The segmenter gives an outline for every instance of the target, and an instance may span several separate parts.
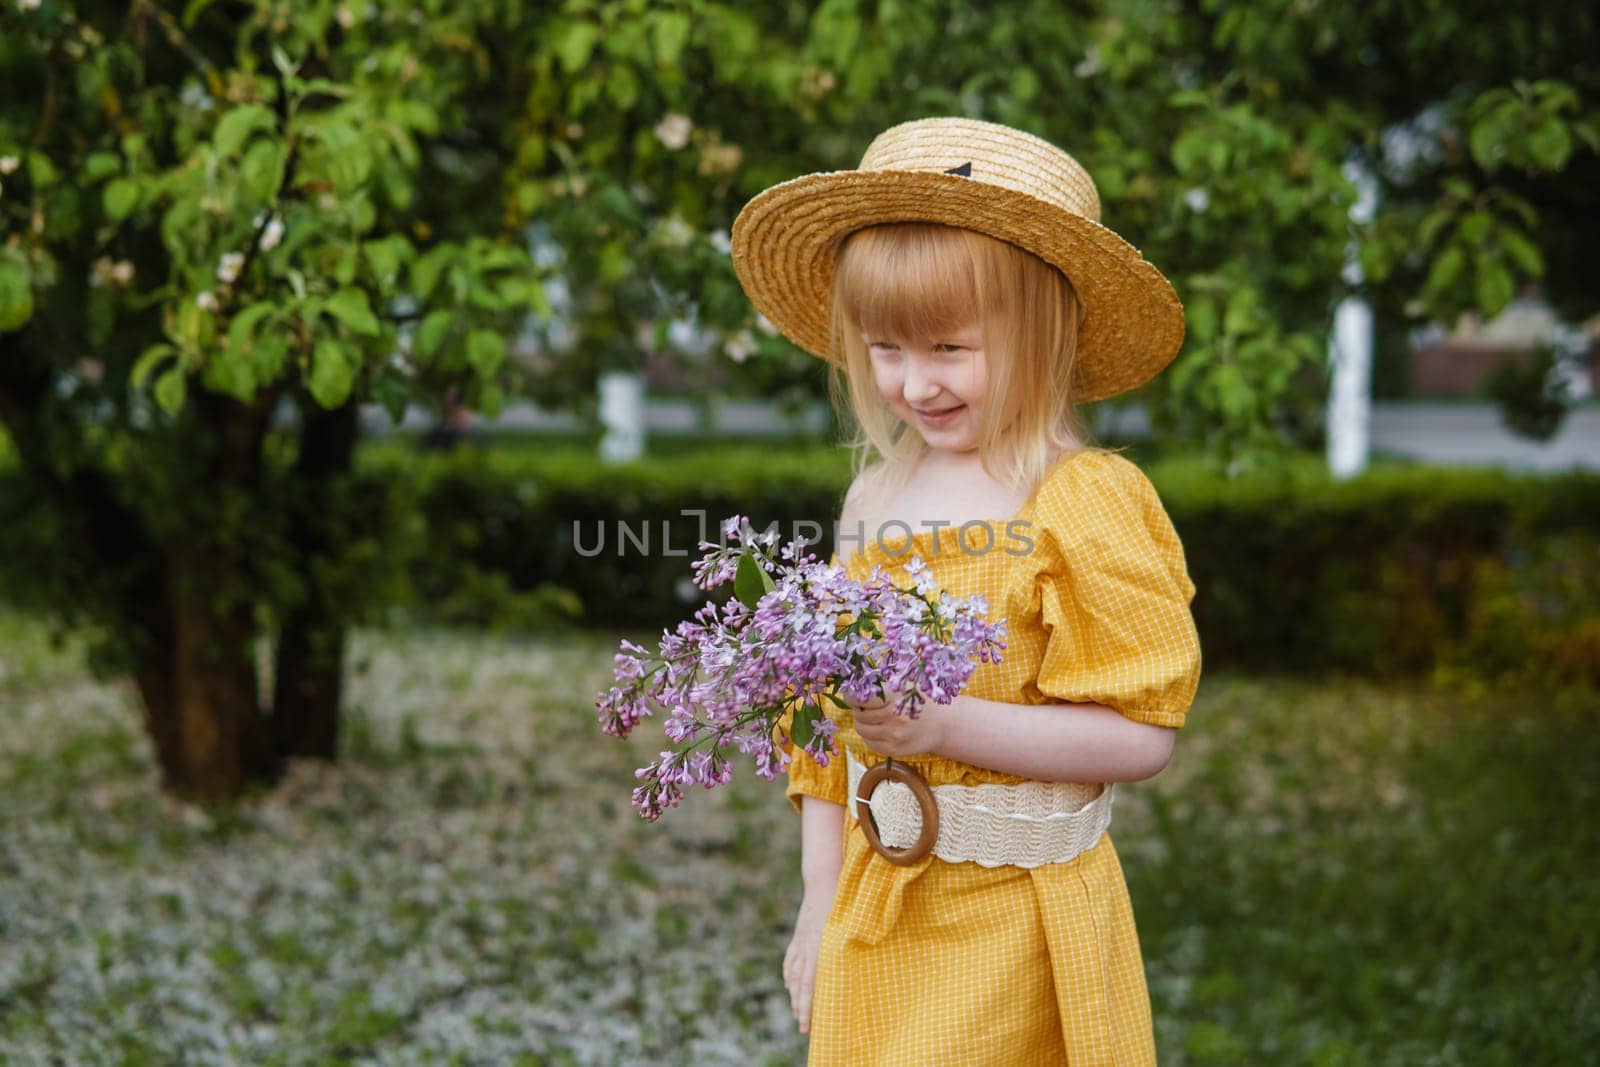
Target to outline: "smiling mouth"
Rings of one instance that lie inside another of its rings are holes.
[[[919,414],[926,416],[937,416],[953,412],[964,405],[956,405],[948,408],[936,410],[914,409]]]

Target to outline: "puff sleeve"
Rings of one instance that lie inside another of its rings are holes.
[[[830,759],[827,767],[822,767],[804,750],[786,741],[785,748],[791,758],[788,770],[787,796],[797,813],[801,810],[801,796],[811,796],[844,806],[847,800],[847,765],[843,753]],[[786,732],[792,712],[785,715],[783,725]],[[836,552],[829,562],[837,565],[839,561]]]
[[[1119,455],[1099,452],[1067,465],[1065,477],[1052,480],[1041,489],[1036,537],[1041,563],[1035,583],[1046,642],[1035,686],[1047,701],[1104,703],[1132,720],[1173,728],[1183,727],[1199,683],[1202,653],[1190,608],[1196,590],[1187,572],[1182,546],[1153,485],[1138,467]]]
[[[786,794],[797,813],[801,810],[801,796],[811,796],[843,806],[846,804],[847,782],[846,760],[843,754],[831,758],[827,767],[820,766],[806,751],[786,742],[787,750],[791,756]]]

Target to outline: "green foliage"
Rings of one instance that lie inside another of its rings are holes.
[[[1437,673],[1439,679],[1480,694],[1493,684],[1540,689],[1555,680],[1600,691],[1600,613],[1594,608],[1600,587],[1600,557],[1594,538],[1581,531],[1564,531],[1517,548],[1505,558],[1489,556],[1475,561],[1472,580],[1475,590],[1460,640],[1446,645]]]
[[[758,329],[719,245],[736,210],[759,188],[809,170],[852,167],[871,132],[913,114],[971,114],[1033,129],[1072,150],[1099,180],[1106,221],[1141,247],[1200,309],[1220,285],[1258,311],[1237,330],[1194,330],[1182,361],[1194,367],[1150,387],[1159,427],[1252,468],[1281,441],[1314,434],[1322,340],[1348,242],[1389,302],[1448,321],[1466,309],[1494,315],[1524,283],[1547,274],[1548,216],[1598,143],[1593,68],[1579,63],[1595,17],[1570,5],[1537,5],[1464,20],[1450,4],[1316,11],[1292,0],[1170,8],[1120,1],[1074,11],[1030,0],[977,9],[945,2],[730,5],[678,0],[427,12],[384,3],[362,13],[322,3],[286,19],[268,5],[237,22],[228,65],[212,61],[226,36],[205,6],[157,19],[162,61],[181,60],[164,96],[129,93],[125,74],[151,62],[114,20],[12,15],[11,62],[59,91],[40,56],[66,52],[84,60],[74,89],[83,119],[110,96],[119,111],[163,119],[147,132],[122,133],[103,121],[72,158],[10,136],[0,147],[20,163],[5,202],[17,218],[44,192],[53,235],[84,215],[89,191],[108,222],[158,224],[175,262],[168,305],[213,292],[222,319],[231,313],[214,277],[222,256],[248,251],[258,211],[285,200],[283,245],[249,262],[265,292],[310,279],[274,321],[293,357],[254,365],[231,346],[210,386],[240,396],[283,375],[315,376],[317,308],[302,305],[355,285],[381,323],[393,302],[433,301],[443,259],[476,270],[470,218],[537,227],[561,245],[577,340],[569,351],[550,351],[520,386],[545,402],[568,403],[604,368],[639,365],[643,349],[683,365],[700,386],[815,392],[816,365]],[[399,388],[437,374],[465,376],[471,401],[499,399],[481,368],[496,366],[455,315],[543,304],[524,261],[509,280],[450,276],[455,307],[398,312],[430,323],[423,349],[440,363],[383,359],[399,339],[392,327],[336,317],[364,351],[353,389],[396,408]],[[1340,167],[1356,156],[1383,182],[1377,219],[1353,230],[1345,214],[1354,194]],[[0,268],[0,321],[26,321],[19,291],[50,288],[51,264]],[[734,360],[674,348],[663,327],[682,313],[721,333]],[[441,133],[470,121],[508,156],[456,164],[463,139]],[[1425,114],[1407,163],[1383,135]],[[452,234],[407,284],[404,267],[444,231]],[[213,361],[175,340],[189,375]],[[409,224],[365,241],[388,209]],[[184,150],[169,162],[154,157],[166,137]],[[159,277],[139,270],[143,301]],[[0,130],[28,128],[22,110]],[[337,397],[337,376],[314,392]],[[173,326],[195,337],[192,315]]]
[[[321,406],[338,406],[351,396],[396,401],[395,390],[423,401],[454,385],[472,398],[499,387],[500,362],[469,354],[466,328],[433,335],[426,359],[413,358],[406,324],[436,313],[457,316],[477,331],[505,334],[545,307],[541,275],[521,242],[499,236],[495,213],[439,195],[437,169],[460,154],[438,139],[442,118],[484,76],[487,53],[462,32],[492,37],[502,29],[488,10],[466,9],[423,26],[409,21],[410,7],[390,5],[359,22],[325,4],[288,22],[268,4],[243,17],[220,21],[192,7],[181,22],[161,12],[153,40],[105,12],[10,17],[0,64],[13,82],[37,79],[44,95],[22,94],[0,108],[0,158],[23,152],[29,165],[10,177],[0,212],[12,237],[0,258],[0,331],[33,327],[25,340],[67,361],[90,357],[103,364],[102,387],[113,398],[130,385],[129,410],[141,408],[139,391],[155,382],[154,398],[170,419],[179,416],[190,377],[248,404],[260,391],[304,391]],[[76,79],[63,78],[49,60],[64,54],[82,58]],[[158,378],[132,359],[173,359]],[[436,220],[444,210],[469,228],[455,236]]]
[[[1573,151],[1574,120],[1580,113],[1580,97],[1573,87],[1555,79],[1544,79],[1532,84],[1517,78],[1510,88],[1489,89],[1474,100],[1464,114],[1470,125],[1469,145],[1475,163],[1490,175],[1503,166],[1513,166],[1532,171],[1561,171]],[[1592,143],[1595,135],[1594,127],[1579,124],[1576,131]]]
[[[1515,433],[1536,441],[1547,441],[1556,434],[1573,400],[1567,379],[1561,375],[1565,362],[1555,345],[1542,344],[1535,347],[1526,359],[1505,361],[1491,371],[1484,383],[1484,391],[1499,405],[1502,422]]]

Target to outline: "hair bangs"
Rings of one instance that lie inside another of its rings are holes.
[[[837,263],[836,294],[846,319],[875,339],[890,338],[917,343],[933,342],[977,321],[980,300],[978,271],[970,241],[962,230],[933,223],[897,223],[874,226],[850,235]]]

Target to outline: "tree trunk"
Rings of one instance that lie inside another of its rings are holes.
[[[204,804],[236,799],[253,786],[269,784],[280,776],[282,765],[261,707],[255,655],[256,627],[253,604],[233,587],[244,564],[244,548],[211,529],[187,530],[168,547],[167,609],[171,617],[170,638],[165,647],[171,665],[170,684],[163,684],[156,670],[144,691],[149,715],[169,720],[151,732],[175,735],[176,760],[167,770],[169,787],[181,796]],[[253,499],[259,493],[261,448],[272,404],[272,393],[248,406],[223,395],[197,391],[190,400],[205,431],[213,434],[201,468],[212,484],[194,490],[219,492],[218,508],[228,509],[230,493]],[[171,700],[166,706],[149,704],[153,697]]]
[[[199,591],[213,584],[215,561],[198,554],[173,553],[170,588],[140,625],[151,650],[133,675],[141,697],[143,716],[167,792],[198,802],[209,803],[238,796],[254,783],[269,784],[281,777],[282,761],[272,748],[259,704],[257,674],[251,654],[255,629],[248,609],[217,617],[211,596]]]
[[[335,479],[350,472],[359,428],[356,406],[352,403],[329,411],[308,403],[293,480],[302,491],[296,496],[297,510],[292,520],[291,539],[301,555],[300,572],[308,581],[307,598],[284,618],[277,643],[272,726],[277,750],[283,757],[298,756],[333,760],[337,758],[346,631],[338,605],[316,579],[318,560],[341,552]]]
[[[172,613],[167,610],[168,596],[162,595],[152,601],[139,623],[130,624],[148,645],[139,656],[134,678],[141,697],[143,719],[160,768],[163,788],[178,793],[186,776],[180,733],[178,726],[175,660],[171,651],[174,646]]]
[[[226,572],[229,561],[208,553],[197,553],[189,558],[174,560],[175,580],[170,602],[175,617],[173,717],[181,760],[174,791],[194,801],[210,803],[236,798],[254,784],[266,784],[277,777],[277,762],[260,706],[254,648],[254,622],[248,605],[220,613],[209,589],[216,574]]]

